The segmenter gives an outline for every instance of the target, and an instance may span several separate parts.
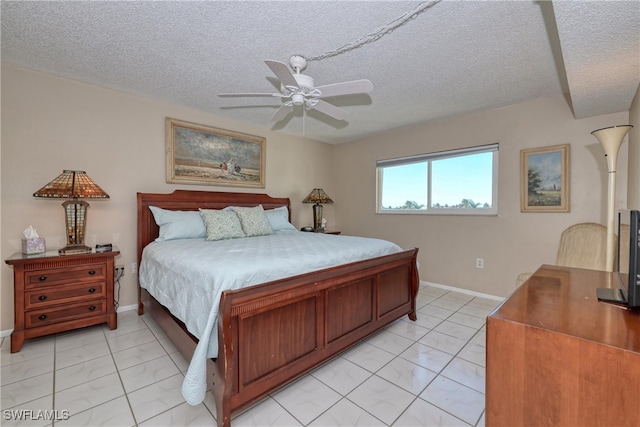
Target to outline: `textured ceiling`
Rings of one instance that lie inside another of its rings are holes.
[[[305,136],[322,141],[339,143],[400,127],[450,117],[474,111],[508,105],[539,97],[567,94],[577,119],[628,110],[640,80],[640,1],[458,1],[444,0],[384,37],[342,55],[310,62],[304,73],[313,77],[317,85],[367,78],[375,86],[371,93],[328,98],[330,102],[350,112],[347,118],[339,122],[312,110],[305,119]],[[57,2],[5,2],[1,1],[2,61],[23,67],[208,112],[292,134],[302,135],[302,116],[294,114],[275,124],[270,119],[282,102],[277,98],[220,98],[218,92],[270,92],[277,89],[277,79],[263,61],[269,59],[287,63],[292,53],[312,57],[351,43],[413,10],[421,2],[407,1],[351,1]]]

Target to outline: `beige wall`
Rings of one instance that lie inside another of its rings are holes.
[[[629,113],[619,113],[576,121],[563,97],[543,99],[469,115],[450,120],[398,130],[336,147],[334,154],[336,177],[339,183],[334,194],[336,214],[340,220],[340,228],[347,233],[375,236],[392,240],[404,247],[419,247],[420,279],[432,282],[504,297],[514,290],[517,274],[534,270],[543,263],[554,263],[560,232],[571,224],[588,221],[606,223],[607,166],[600,144],[590,133],[602,127],[627,123]],[[499,142],[499,212],[497,216],[375,215],[375,164],[376,160],[485,144]],[[571,144],[571,213],[520,213],[520,149]],[[617,207],[626,205],[627,145],[626,141],[621,148],[618,169]],[[482,270],[475,267],[476,258],[484,258],[485,266]]]
[[[2,260],[21,249],[22,231],[30,225],[35,227],[51,249],[64,246],[64,213],[60,201],[33,198],[31,194],[66,169],[82,169],[111,196],[110,200],[89,202],[86,244],[93,245],[102,242],[111,242],[119,246],[121,253],[115,262],[126,266],[120,297],[120,306],[136,304],[135,281],[129,267],[135,260],[136,228],[136,192],[170,192],[176,189],[264,192],[274,196],[292,198],[293,224],[299,226],[312,223],[310,206],[299,203],[313,187],[322,186],[331,195],[336,192],[330,166],[332,146],[314,141],[293,137],[181,107],[112,91],[3,64],[2,71],[1,237]],[[245,189],[234,187],[180,186],[165,183],[165,117],[170,117],[266,137],[266,189]],[[1,332],[13,328],[13,302],[12,269],[2,261],[1,274]],[[333,207],[327,206],[327,218],[333,218]]]
[[[628,188],[627,201],[629,209],[640,209],[640,86],[639,86],[631,106],[629,116],[629,124],[634,126],[630,131],[628,136],[629,146],[628,150],[629,154],[628,161]]]

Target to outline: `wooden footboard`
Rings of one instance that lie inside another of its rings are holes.
[[[416,267],[417,248],[401,253],[354,263],[235,291],[224,292],[220,304],[218,337],[220,347],[216,367],[213,390],[217,406],[218,426],[228,426],[233,412],[250,404],[315,367],[405,314],[415,321],[415,299],[418,289],[418,277]]]

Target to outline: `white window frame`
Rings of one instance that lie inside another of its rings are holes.
[[[479,215],[494,216],[498,214],[498,175],[499,143],[485,145],[444,151],[376,161],[376,213],[381,214],[407,214],[430,215]],[[431,207],[432,183],[431,174],[432,168],[431,161],[456,157],[484,153],[493,152],[492,167],[492,199],[491,208],[435,208]],[[426,209],[384,209],[381,207],[382,197],[382,191],[383,169],[386,167],[405,165],[426,162],[428,171],[427,182],[427,205]]]

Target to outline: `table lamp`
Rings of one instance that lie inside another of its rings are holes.
[[[329,204],[333,202],[329,196],[320,188],[314,188],[309,194],[303,201],[303,203],[314,203],[313,207],[313,211],[314,231],[321,231],[322,213],[323,208],[322,204]]]
[[[64,198],[69,199],[62,204],[65,211],[65,218],[67,245],[58,251],[60,255],[82,254],[91,252],[91,248],[84,244],[85,231],[87,211],[89,204],[84,201],[79,199],[90,198],[104,199],[110,196],[90,179],[86,172],[80,171],[65,170],[60,175],[33,194],[34,197],[45,198]]]

